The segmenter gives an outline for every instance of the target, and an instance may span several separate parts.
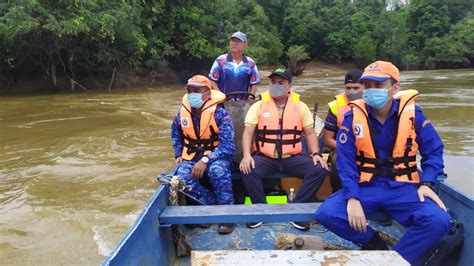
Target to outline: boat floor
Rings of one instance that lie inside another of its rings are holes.
[[[309,239],[313,236],[318,236],[323,239],[325,245],[333,245],[345,247],[348,249],[357,250],[361,248],[357,245],[339,237],[318,224],[312,224],[310,230],[305,232],[295,228],[289,223],[272,223],[270,224],[264,224],[260,227],[253,229],[249,229],[243,224],[238,224],[236,229],[230,234],[226,235],[221,235],[217,233],[217,224],[207,228],[195,228],[191,229],[184,226],[180,225],[181,232],[186,236],[186,240],[192,250],[201,250],[205,251],[220,250],[276,250],[276,241],[286,234],[290,234]],[[395,222],[388,226],[381,225],[375,222],[369,221],[369,225],[375,230],[386,233],[396,239],[400,239],[405,230],[402,226]],[[190,265],[190,257],[183,257],[176,260],[175,265]],[[304,245],[302,249],[306,249]]]

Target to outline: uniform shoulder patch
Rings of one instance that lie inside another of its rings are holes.
[[[427,125],[431,123],[431,120],[428,119],[426,120],[422,123],[422,126],[423,128]]]
[[[341,126],[340,129],[341,130],[349,131],[349,129],[345,126]]]
[[[339,143],[343,144],[347,142],[347,136],[345,132],[343,132],[339,134]]]

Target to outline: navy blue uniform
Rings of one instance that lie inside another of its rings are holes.
[[[363,244],[368,242],[372,237],[374,232],[369,226],[366,233],[361,233],[351,229],[348,222],[347,205],[347,200],[354,197],[360,201],[366,216],[377,211],[382,210],[408,229],[394,249],[398,252],[410,263],[416,263],[431,247],[437,243],[450,226],[450,216],[433,201],[425,196],[425,201],[421,202],[417,193],[418,185],[404,182],[398,182],[387,176],[375,175],[370,182],[359,183],[360,177],[356,162],[356,154],[355,137],[352,130],[353,114],[350,110],[345,116],[337,135],[337,169],[343,184],[343,188],[329,197],[316,212],[316,219],[327,228],[341,237],[354,242]],[[427,118],[422,112],[421,107],[415,106],[415,124],[416,138],[421,156],[421,167],[423,171],[420,177],[420,182],[435,182],[437,176],[443,173],[443,144],[437,133]],[[383,125],[372,115],[370,106],[366,105],[377,151],[381,158],[392,157],[392,147],[395,138],[399,101],[393,101],[389,117]]]
[[[199,180],[191,177],[192,170],[196,162],[203,157],[199,157],[191,161],[183,160],[176,174],[192,189],[186,190],[189,194],[207,205],[224,204],[233,204],[233,195],[231,177],[231,166],[234,150],[235,152],[234,137],[234,128],[230,117],[227,111],[222,106],[217,106],[214,116],[219,130],[219,145],[208,155],[209,159],[206,170],[208,176],[214,191],[208,190],[201,184]],[[183,150],[183,134],[179,118],[180,116],[179,111],[173,122],[171,129],[171,137],[174,150],[175,158],[180,157]],[[196,132],[199,132],[199,118],[194,115],[192,117]]]

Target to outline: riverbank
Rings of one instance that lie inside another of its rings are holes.
[[[56,78],[56,86],[51,80],[47,79],[40,75],[5,77],[7,76],[0,76],[0,94],[17,94],[40,93],[51,93],[93,91],[109,91],[125,89],[136,89],[161,86],[167,86],[179,84],[184,84],[189,77],[195,74],[207,75],[211,64],[207,67],[202,67],[195,71],[187,70],[180,71],[168,68],[158,73],[144,69],[138,69],[124,68],[113,71],[110,73],[100,73],[79,78],[73,82],[66,76]],[[305,64],[305,70],[301,76],[326,77],[334,74],[338,74],[354,67],[354,65],[346,63],[340,64],[335,64],[314,60]],[[260,66],[259,71],[263,81],[277,65],[271,66]]]

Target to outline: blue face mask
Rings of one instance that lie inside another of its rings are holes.
[[[202,104],[203,106],[202,94],[200,93],[189,93],[187,97],[189,103],[191,107],[196,108],[201,108]]]
[[[363,100],[370,106],[376,109],[379,109],[383,107],[389,100],[388,93],[389,89],[375,88],[368,88],[363,91]]]

